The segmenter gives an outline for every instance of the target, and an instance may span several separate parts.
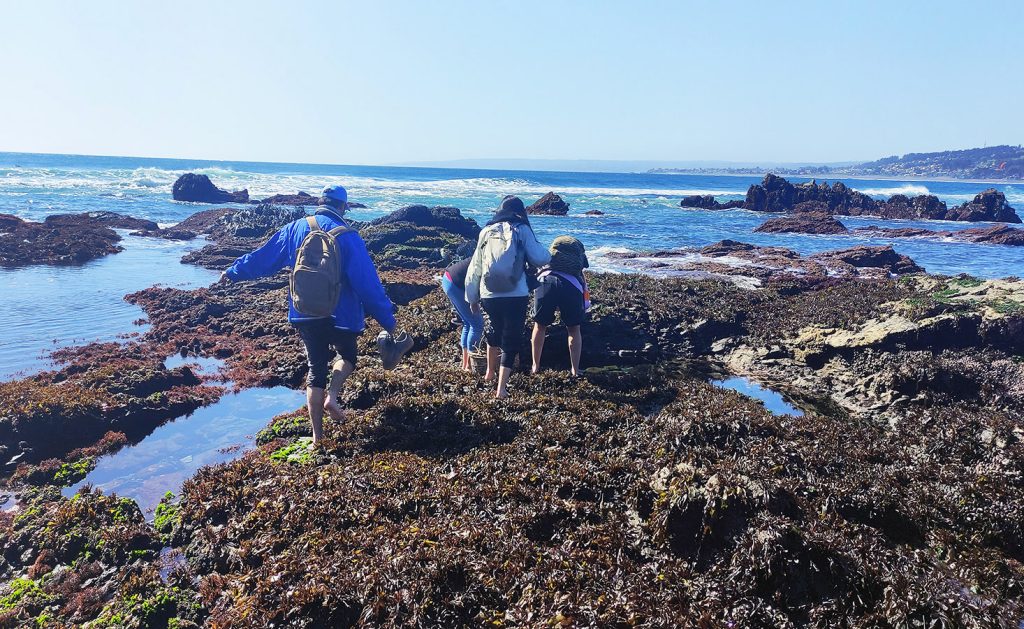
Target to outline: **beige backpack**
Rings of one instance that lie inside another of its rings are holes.
[[[341,284],[340,252],[336,240],[337,236],[352,230],[349,226],[341,226],[325,232],[319,225],[313,216],[305,218],[311,228],[298,249],[296,260],[291,273],[290,286],[292,301],[296,311],[310,317],[328,317],[332,315],[339,299]]]

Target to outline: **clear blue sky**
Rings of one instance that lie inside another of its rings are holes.
[[[1024,142],[1024,3],[1017,0],[889,2],[850,1],[764,2],[581,1],[324,2],[32,0],[5,3],[0,22],[0,150],[247,160],[377,164],[487,157],[642,160],[824,161],[867,159],[905,152]]]

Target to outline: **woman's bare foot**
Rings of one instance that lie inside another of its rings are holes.
[[[485,374],[484,378],[484,382],[492,382],[495,380],[496,374],[492,373],[493,372],[489,372]]]
[[[339,422],[344,419],[344,412],[341,406],[335,401],[328,399],[324,401],[324,409],[334,421]]]
[[[540,367],[536,365],[534,365],[531,369],[531,374],[534,375],[538,374],[540,371]]]
[[[508,398],[508,392],[506,391],[497,391],[495,395],[496,399],[504,399]]]

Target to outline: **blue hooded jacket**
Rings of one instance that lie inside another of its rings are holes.
[[[356,231],[350,231],[337,236],[343,274],[340,296],[332,318],[336,328],[359,333],[365,328],[365,316],[367,312],[386,329],[395,328],[394,307],[384,290],[364,242]],[[256,251],[239,257],[225,273],[233,281],[254,279],[273,275],[293,265],[302,242],[311,229],[304,217],[284,226]],[[326,231],[345,225],[341,217],[329,210],[319,210],[315,216],[318,225]],[[295,311],[289,291],[289,322],[296,322],[314,319]]]

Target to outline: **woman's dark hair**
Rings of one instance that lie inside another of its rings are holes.
[[[530,225],[528,215],[523,202],[519,197],[512,195],[507,195],[502,200],[496,212],[487,225],[491,225],[502,222],[507,222],[515,224],[523,224]]]

